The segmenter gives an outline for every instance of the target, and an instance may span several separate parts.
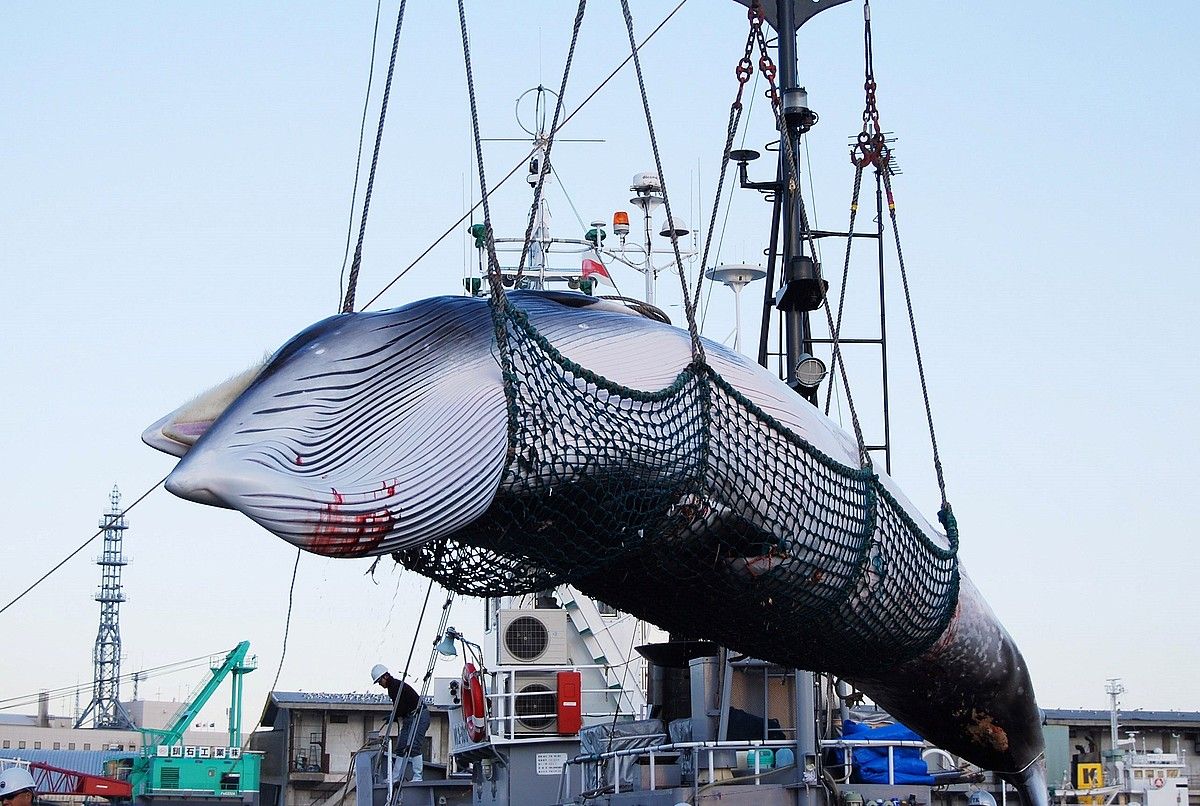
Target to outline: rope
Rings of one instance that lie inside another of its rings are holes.
[[[421,712],[428,707],[425,701],[433,675],[438,653],[434,650],[430,655],[426,671],[422,683],[418,708],[414,717],[416,721],[409,737],[409,742],[405,750],[404,759],[411,758],[417,739],[416,724],[420,721]],[[455,596],[454,592],[449,591],[442,608],[442,612],[434,644],[435,647],[445,634],[451,609]],[[399,796],[395,803],[402,806],[405,783],[402,776],[399,787],[394,792],[390,792],[384,806],[392,806],[394,794]],[[432,589],[432,579],[427,593],[426,602]],[[410,651],[409,662],[411,662],[412,652]],[[406,661],[406,671],[409,666]],[[422,608],[422,617],[425,612]]]
[[[812,255],[817,255],[816,244],[809,222],[799,182],[799,173],[789,128],[782,114],[779,92],[775,82],[776,69],[770,58],[765,38],[760,28],[755,31],[760,53],[760,68],[768,81],[767,95],[770,99],[777,127],[781,134],[781,154],[786,176],[780,178],[786,180],[797,205],[800,228]],[[832,362],[837,368],[846,392],[846,399],[859,452],[861,468],[868,469],[873,466],[851,391],[849,380],[841,354],[839,335],[839,325],[834,322],[827,296],[822,305],[831,337],[833,358]]]
[[[939,516],[945,524],[947,518],[952,520],[951,507],[947,499],[943,470],[937,442],[930,400],[920,347],[906,268],[902,250],[892,189],[890,171],[882,170],[882,175],[895,242],[899,268],[913,342],[914,350],[930,436],[935,471],[941,498],[942,511]]]
[[[401,0],[399,7],[387,76],[383,95],[372,160],[365,193],[358,238],[347,284],[346,293],[342,308],[343,313],[353,313],[357,283],[362,259],[362,251],[370,205],[377,168],[398,48],[404,17],[406,0]]]
[[[293,607],[295,586],[301,554],[301,550],[298,547],[289,590],[288,603],[283,636],[280,660],[273,682],[269,691],[275,691],[283,666],[286,655],[290,630],[290,623]]]
[[[428,603],[430,599],[434,582],[430,579],[419,616],[417,624],[409,654],[403,671],[403,678],[407,679],[412,659],[414,655],[420,627],[423,622]]]
[[[59,562],[0,609],[0,614],[4,613],[79,553],[106,530],[102,527]],[[123,517],[152,493],[156,489],[164,483],[166,476],[144,492],[134,501],[120,512],[119,517]]]
[[[415,259],[389,281],[363,308],[368,308],[376,302],[438,245],[474,213],[484,203],[482,198],[448,228]],[[562,122],[558,128],[563,129],[633,58],[632,54],[623,59],[584,99]],[[646,46],[688,1],[681,0],[638,45],[638,50]],[[528,159],[537,151],[534,147],[488,192],[493,192],[502,186],[525,165]]]
[[[430,580],[414,633],[413,641],[400,680],[402,684],[406,682],[412,658],[415,653],[416,643],[432,591],[433,579]],[[388,735],[395,721],[399,700],[395,700],[383,729],[384,735]]]
[[[629,41],[651,145],[663,197],[667,221],[671,224],[676,220],[673,215],[655,132],[633,27],[633,22],[628,0],[621,0],[622,9]],[[671,242],[683,294],[683,299],[689,334],[691,338],[693,360],[703,363],[705,357],[697,326],[695,312],[697,301],[692,296],[689,290],[677,236],[672,225],[671,230]],[[648,256],[647,271],[654,272]]]
[[[350,255],[350,246],[353,233],[354,212],[357,201],[357,197],[361,168],[363,143],[365,139],[365,128],[373,80],[380,17],[382,0],[377,0],[377,4],[373,32],[369,72],[360,125],[360,131],[355,164],[355,170],[343,262],[339,275],[339,299],[341,299],[345,289],[345,273]]]
[[[628,660],[623,665],[621,680],[621,692],[625,692],[625,688],[633,656],[633,649],[637,636],[638,630],[635,622],[631,631],[630,643],[625,656]],[[611,751],[613,742],[615,737],[615,729],[620,711],[621,693],[618,693],[616,697],[616,708],[614,709],[613,718],[609,730],[609,734],[605,752],[607,753]]]
[[[854,237],[854,231],[861,189],[863,166],[856,164],[856,168],[850,210],[850,216],[847,231],[847,238],[836,320],[836,325],[839,332],[842,324],[845,307],[845,299],[852,248]],[[834,384],[830,383],[827,387],[824,410],[827,417],[830,413]],[[835,353],[833,360],[834,366],[830,369],[835,369],[839,355]]]
[[[516,277],[521,278],[530,246],[530,241],[542,195],[545,179],[550,170],[551,160],[551,151],[554,144],[568,79],[579,34],[586,6],[586,0],[579,0],[570,43],[549,134],[546,140],[545,152],[539,168],[539,175],[534,191],[534,197],[530,210]]]
[[[485,245],[488,262],[488,276],[492,302],[497,311],[504,309],[505,300],[499,263],[495,250],[494,237],[488,200],[490,195],[487,187],[478,116],[478,111],[470,52],[468,31],[463,0],[458,0],[458,7],[461,36],[472,126],[472,131],[480,186],[485,232]],[[503,351],[503,336],[498,326],[496,335]]]
[[[701,258],[700,269],[696,282],[694,307],[699,305],[701,293],[717,219],[733,142],[740,124],[743,108],[742,99],[746,86],[753,71],[753,63],[750,58],[755,41],[755,30],[760,28],[763,20],[761,5],[754,3],[748,11],[750,27],[744,48],[744,54],[734,71],[738,81],[738,89],[734,100],[731,105],[717,187],[714,196],[712,209]]]

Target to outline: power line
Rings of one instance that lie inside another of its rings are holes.
[[[221,653],[217,652],[124,674],[119,679],[126,682],[132,681],[135,677],[139,680],[175,673],[201,667],[207,664],[212,657]],[[89,690],[93,683],[89,683],[43,690],[33,694],[20,695],[0,700],[0,710],[6,710],[28,704],[36,703],[41,696],[56,698],[73,694],[78,691]]]
[[[681,0],[648,35],[637,45],[636,49],[611,71],[573,111],[565,117],[552,134],[554,135],[568,124],[634,57],[634,54],[642,49],[666,24],[686,4],[687,0]],[[365,310],[375,303],[385,293],[435,248],[485,202],[482,198],[448,228],[365,304],[361,310]],[[521,168],[525,165],[534,152],[533,149],[493,186],[489,188],[485,196],[490,196],[502,186]]]
[[[0,614],[2,614],[14,605],[85,548],[104,532],[106,528],[102,527],[73,551],[0,609]],[[120,518],[124,516],[166,481],[166,476],[142,494],[132,503],[119,513]]]

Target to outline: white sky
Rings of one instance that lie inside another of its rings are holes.
[[[1104,677],[1124,676],[1129,707],[1200,709],[1194,671],[1200,664],[1192,455],[1198,439],[1195,307],[1200,275],[1191,139],[1200,122],[1189,84],[1200,66],[1192,38],[1200,19],[1194,4],[877,2],[873,3],[879,103],[885,127],[899,134],[897,197],[949,492],[962,529],[964,564],[1027,655],[1042,707],[1104,707]],[[0,272],[3,291],[0,485],[6,504],[3,602],[90,535],[115,480],[130,501],[167,473],[173,462],[139,443],[141,429],[185,399],[246,366],[335,308],[374,13],[373,4],[141,3],[7,4],[0,13]],[[239,515],[190,504],[159,490],[130,515],[122,622],[127,672],[250,642],[263,667],[247,681],[247,722],[255,721],[278,662],[294,550]],[[365,302],[463,212],[473,171],[454,4],[410,2],[368,234],[359,300]],[[706,218],[746,24],[743,8],[725,0],[691,0],[643,54],[672,199],[694,225]],[[302,557],[282,689],[364,690],[372,662],[403,666],[426,582],[383,561],[372,583],[365,562]],[[99,541],[0,618],[9,649],[0,653],[0,698],[90,680]],[[852,1],[805,27],[801,72],[821,120],[809,142],[820,227],[843,228],[852,175],[844,144],[858,130],[862,105],[861,6]],[[539,81],[557,87],[573,3],[470,3],[484,136],[517,137],[512,100]],[[553,163],[585,222],[625,207],[629,176],[652,166],[632,72],[623,72],[562,134],[606,142],[558,145]],[[897,479],[931,517],[938,506],[909,352],[896,346],[893,422]],[[628,51],[617,4],[591,3],[567,100],[572,109]],[[467,248],[457,232],[382,299],[381,306],[457,290]],[[767,205],[738,191],[720,259],[756,262],[765,244]],[[492,203],[499,231],[522,232],[528,190],[514,181]],[[715,288],[707,335],[727,340],[733,327],[729,292]],[[486,145],[492,184],[525,153],[517,142]],[[183,695],[200,679],[196,672],[143,684],[143,697]],[[558,235],[582,234],[559,187],[551,195]],[[634,2],[638,32],[646,34],[674,3]],[[760,149],[772,136],[760,96],[745,145]],[[385,8],[376,87],[381,86],[395,10]],[[474,605],[459,605],[451,622],[470,630],[480,621]],[[830,280],[840,275],[840,245],[824,255]],[[891,307],[894,344],[902,345],[902,304]],[[637,274],[617,270],[626,294],[641,287]],[[752,286],[745,311],[753,323],[762,286]],[[422,635],[414,669],[423,669],[430,636]],[[858,396],[864,409],[873,396],[869,377]]]

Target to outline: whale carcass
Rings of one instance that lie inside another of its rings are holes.
[[[701,637],[780,664],[839,674],[936,744],[1009,778],[1035,805],[1046,801],[1039,713],[1026,664],[1014,643],[958,564],[952,519],[948,536],[927,521],[886,475],[861,467],[856,441],[764,369],[738,354],[706,340],[703,360],[695,360],[687,332],[582,295],[517,291],[500,314],[483,298],[438,297],[387,311],[332,316],[295,336],[264,365],[165,416],[142,435],[146,443],[182,458],[167,480],[168,490],[189,500],[236,509],[292,544],[329,557],[392,556],[453,589],[479,595],[518,593],[565,583],[675,633]]]

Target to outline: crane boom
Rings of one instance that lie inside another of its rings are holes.
[[[233,673],[235,680],[235,695],[240,692],[240,676],[256,668],[254,661],[246,662],[249,645],[249,641],[242,641],[226,655],[222,663],[210,667],[211,677],[203,685],[195,696],[183,706],[172,725],[163,730],[142,728],[143,733],[152,734],[158,744],[171,745],[181,742],[184,733],[226,677]]]

